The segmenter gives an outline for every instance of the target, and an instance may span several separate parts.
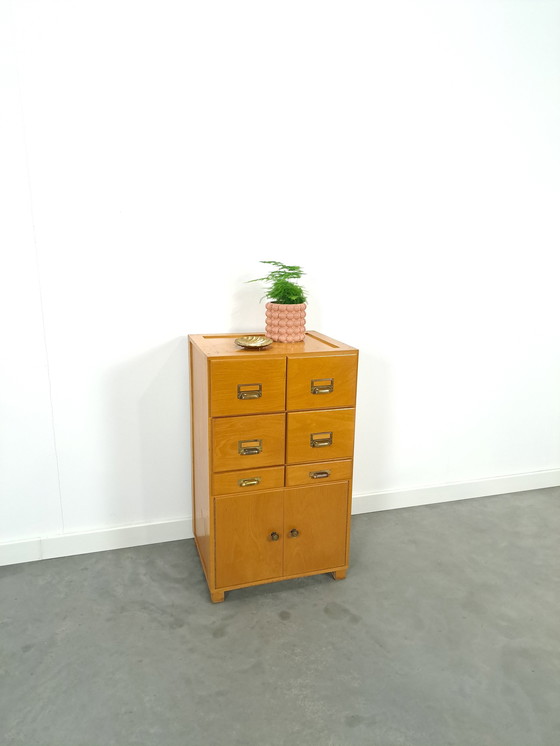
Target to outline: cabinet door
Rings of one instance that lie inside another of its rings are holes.
[[[349,517],[349,482],[289,488],[284,491],[284,574],[293,575],[339,567],[346,565],[347,528]]]
[[[283,490],[267,492],[257,492],[219,497],[215,497],[216,588],[245,584],[282,576],[283,542]]]

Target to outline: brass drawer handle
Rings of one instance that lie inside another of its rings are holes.
[[[333,441],[333,435],[332,431],[330,432],[311,433],[310,438],[310,443],[311,447],[322,447],[331,446]]]
[[[334,388],[334,378],[329,378],[325,379],[311,379],[311,394],[327,394],[333,392]]]
[[[299,536],[299,532],[297,529],[293,528],[289,533],[290,536],[295,538],[295,537]]]
[[[278,541],[280,537],[278,533],[276,532],[272,532],[270,535],[270,539],[273,541]]]
[[[253,383],[249,384],[237,384],[237,398],[242,400],[251,399],[256,399],[261,398],[262,394],[262,384],[258,383]]]
[[[321,471],[313,471],[309,472],[309,476],[313,479],[316,479],[327,478],[330,476],[331,472],[330,470],[325,470]]]
[[[258,454],[262,452],[262,439],[250,439],[248,440],[242,440],[238,441],[238,453],[241,455],[254,455]]]
[[[261,479],[260,477],[256,477],[252,478],[246,478],[238,480],[238,485],[241,487],[245,487],[257,485],[260,483]]]

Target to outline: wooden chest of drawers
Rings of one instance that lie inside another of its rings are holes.
[[[303,342],[289,344],[275,343],[263,350],[243,350],[235,345],[236,334],[189,336],[190,357],[193,488],[193,531],[212,601],[223,601],[226,590],[330,571],[336,579],[344,578],[348,566],[354,429],[358,350],[316,332],[308,332]]]

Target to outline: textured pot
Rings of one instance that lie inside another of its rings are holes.
[[[298,304],[280,304],[270,302],[266,304],[266,336],[277,342],[294,342],[303,341],[305,334],[305,329],[306,303]]]

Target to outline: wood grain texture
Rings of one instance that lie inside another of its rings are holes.
[[[238,493],[245,493],[265,490],[275,488],[280,488],[284,486],[284,466],[278,467],[254,468],[254,469],[217,473],[212,476],[212,491],[214,496]],[[258,485],[247,485],[243,486],[238,483],[242,480],[249,480],[256,478],[260,480]]]
[[[239,333],[189,335],[192,342],[201,352],[205,356],[212,359],[226,357],[247,360],[256,356],[260,359],[273,358],[284,358],[288,356],[306,355],[312,353],[322,353],[337,354],[355,350],[355,348],[315,331],[307,331],[303,341],[295,343],[273,343],[268,347],[261,350],[248,350],[238,347],[235,343],[235,338],[243,335]],[[251,332],[247,334],[265,334],[262,332]]]
[[[311,462],[319,459],[323,460],[353,458],[355,409],[351,409],[319,410],[289,413],[287,417],[286,440],[286,464]],[[332,432],[332,445],[324,447],[311,447],[311,435]]]
[[[208,579],[214,578],[213,557],[211,534],[212,526],[211,503],[209,493],[210,480],[209,475],[209,424],[208,413],[209,405],[208,372],[205,358],[195,346],[189,343],[191,384],[192,452],[192,496],[193,532],[197,540],[196,544]]]
[[[285,490],[284,503],[284,529],[285,533],[284,558],[284,575],[309,572],[344,565],[346,560],[347,526],[349,509],[348,500],[348,482],[343,482],[324,485],[289,488]],[[291,530],[298,531],[298,536],[291,536]]]
[[[216,542],[216,587],[220,588],[225,586],[255,582],[277,577],[282,574],[283,548],[282,528],[283,524],[283,490],[278,490],[215,498]],[[271,538],[274,532],[280,537],[275,541]]]
[[[352,477],[352,460],[348,459],[339,461],[328,461],[286,466],[286,486],[293,486],[311,484],[319,485],[335,481],[348,480]],[[310,474],[327,471],[330,473],[328,477],[315,478]]]
[[[283,465],[284,461],[285,441],[285,414],[269,414],[267,415],[253,415],[238,417],[219,418],[213,420],[213,472],[252,469],[267,466]],[[239,442],[258,440],[262,440],[262,450],[259,454],[243,455],[239,454]]]
[[[288,358],[287,377],[287,410],[295,410],[323,409],[334,407],[354,407],[356,402],[356,375],[358,358],[357,353],[338,355],[312,355],[304,357]],[[312,393],[312,381],[323,381],[327,383],[332,380],[333,390],[327,393]]]
[[[347,516],[346,539],[346,550],[344,566],[348,567],[350,563],[351,530],[351,516],[353,496],[353,481],[351,478],[348,483],[348,503]]]
[[[336,572],[349,569],[345,567],[338,568],[330,567],[325,569],[316,570],[308,572],[302,572],[291,575],[287,574],[272,578],[267,578],[266,581],[257,581],[226,586],[220,589],[225,593],[231,590],[261,585],[263,582],[270,583],[280,582],[285,580],[303,577],[307,577],[320,574],[326,574],[330,573],[331,575]]]
[[[210,365],[211,397],[211,416],[228,416],[285,411],[285,374],[286,362],[285,358],[275,358],[243,357],[245,358],[211,360]],[[261,384],[261,397],[253,399],[238,399],[238,384]]]

